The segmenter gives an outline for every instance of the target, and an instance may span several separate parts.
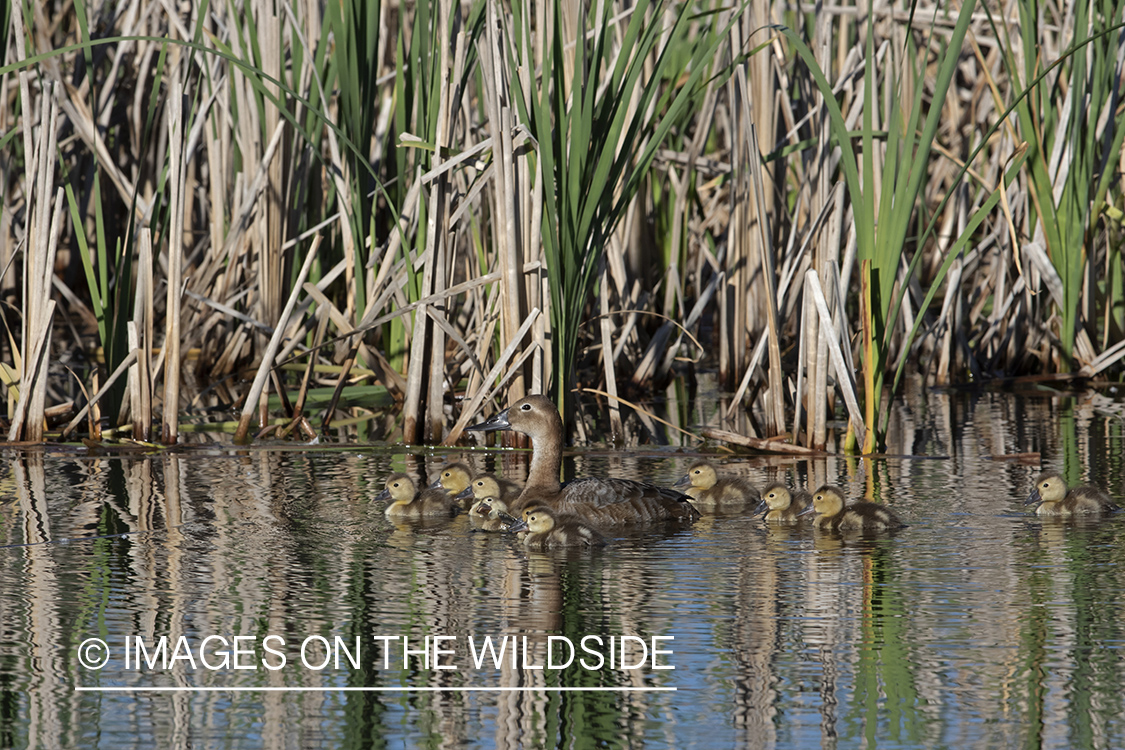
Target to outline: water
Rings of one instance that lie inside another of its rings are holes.
[[[935,394],[900,412],[893,429],[897,452],[927,458],[724,459],[723,469],[759,481],[838,482],[854,496],[869,488],[912,525],[895,535],[870,539],[770,528],[743,516],[706,517],[692,527],[646,529],[620,535],[604,550],[529,555],[503,535],[473,532],[463,518],[422,527],[395,527],[369,502],[392,469],[433,474],[448,455],[405,456],[390,450],[195,449],[166,455],[88,455],[84,452],[4,452],[0,481],[0,702],[0,747],[707,747],[1048,747],[1125,747],[1125,706],[1120,675],[1125,662],[1125,512],[1100,523],[1050,523],[1029,515],[1023,504],[1039,466],[989,457],[1039,450],[1045,467],[1096,480],[1121,502],[1124,483],[1121,404],[1101,396],[1034,398]],[[695,457],[674,449],[579,454],[573,471],[673,482]],[[583,640],[604,659],[544,670],[548,635],[557,661]],[[485,638],[520,646],[516,662],[473,664]],[[81,665],[96,637],[111,650],[102,670]],[[609,666],[608,643],[624,636],[629,669]],[[496,687],[586,687],[602,690],[496,692],[459,690]],[[489,455],[486,462],[519,479],[519,457]],[[254,688],[246,690],[152,692],[151,687]],[[427,664],[426,636],[451,652]],[[320,669],[326,643],[341,659]],[[667,652],[643,659],[637,641]],[[342,691],[343,686],[396,688],[381,692]],[[129,688],[128,692],[81,691],[77,688]]]

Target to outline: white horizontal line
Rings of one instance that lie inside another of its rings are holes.
[[[244,686],[221,687],[207,686],[110,686],[106,687],[76,686],[75,692],[283,692],[498,692],[675,692],[677,687],[489,687],[485,686],[469,687],[326,687]]]

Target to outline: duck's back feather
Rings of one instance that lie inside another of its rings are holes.
[[[576,516],[597,527],[609,527],[619,525],[670,520],[693,521],[699,517],[699,513],[691,503],[689,497],[677,491],[638,481],[618,478],[581,478],[563,484],[557,493],[535,493],[532,487],[520,497],[518,510],[537,505],[545,505],[558,513]]]
[[[861,501],[846,507],[839,513],[832,516],[818,518],[818,529],[835,531],[856,530],[888,530],[901,528],[906,526],[894,513],[884,506],[872,502]]]

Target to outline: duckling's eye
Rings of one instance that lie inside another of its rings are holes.
[[[523,404],[521,407],[521,411],[530,411],[531,409],[531,405],[529,404]]]
[[[772,498],[776,497],[776,493],[774,492],[770,492],[767,496],[768,498]]]

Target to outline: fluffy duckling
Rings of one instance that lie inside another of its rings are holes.
[[[442,488],[447,491],[451,496],[455,496],[467,488],[471,482],[472,474],[470,467],[466,463],[456,462],[445,465],[440,471],[437,478],[428,486],[432,489]]]
[[[1040,503],[1035,512],[1040,516],[1067,516],[1111,513],[1120,509],[1104,492],[1092,486],[1084,485],[1069,490],[1064,480],[1058,474],[1044,474],[1039,477],[1025,504]]]
[[[482,474],[473,478],[470,485],[453,497],[462,503],[463,507],[471,506],[477,501],[485,499],[501,499],[507,506],[518,499],[522,490],[519,486],[508,480],[500,479],[490,474]]]
[[[623,524],[671,520],[693,521],[700,516],[687,496],[675,491],[639,481],[613,478],[609,479],[583,478],[561,485],[559,481],[564,435],[564,428],[559,412],[549,399],[541,395],[533,395],[523,398],[485,422],[465,428],[478,431],[513,430],[529,436],[532,442],[532,458],[527,484],[512,508],[545,507],[559,514],[574,515],[600,528]]]
[[[824,485],[813,493],[812,506],[804,511],[802,515],[816,511],[815,528],[826,531],[861,530],[871,531],[896,529],[906,526],[893,512],[881,505],[864,501],[857,502],[847,507],[845,503],[843,490],[834,485]]]
[[[765,515],[765,521],[771,523],[796,523],[800,521],[799,516],[806,512],[812,501],[812,497],[809,492],[802,490],[790,491],[784,483],[773,483],[764,488],[762,492],[764,504],[768,510]]]
[[[524,510],[522,521],[510,527],[509,531],[522,533],[524,546],[533,550],[580,546],[603,546],[607,543],[605,538],[594,528],[577,517],[555,513],[544,506],[535,506]]]
[[[732,476],[719,476],[715,467],[705,459],[693,463],[686,475],[676,482],[675,487],[687,487],[685,491],[696,505],[727,509],[751,506],[758,508],[761,503],[761,496],[758,490],[743,478]]]
[[[394,500],[385,510],[385,514],[388,518],[411,519],[426,517],[456,515],[458,508],[446,492],[429,488],[420,493],[416,492],[415,484],[409,476],[403,473],[394,473],[387,478],[384,491],[375,497],[376,501]]]
[[[501,499],[493,497],[479,499],[475,502],[469,512],[470,523],[476,528],[486,531],[509,531],[512,526],[516,525],[521,522],[509,513],[506,503]]]

